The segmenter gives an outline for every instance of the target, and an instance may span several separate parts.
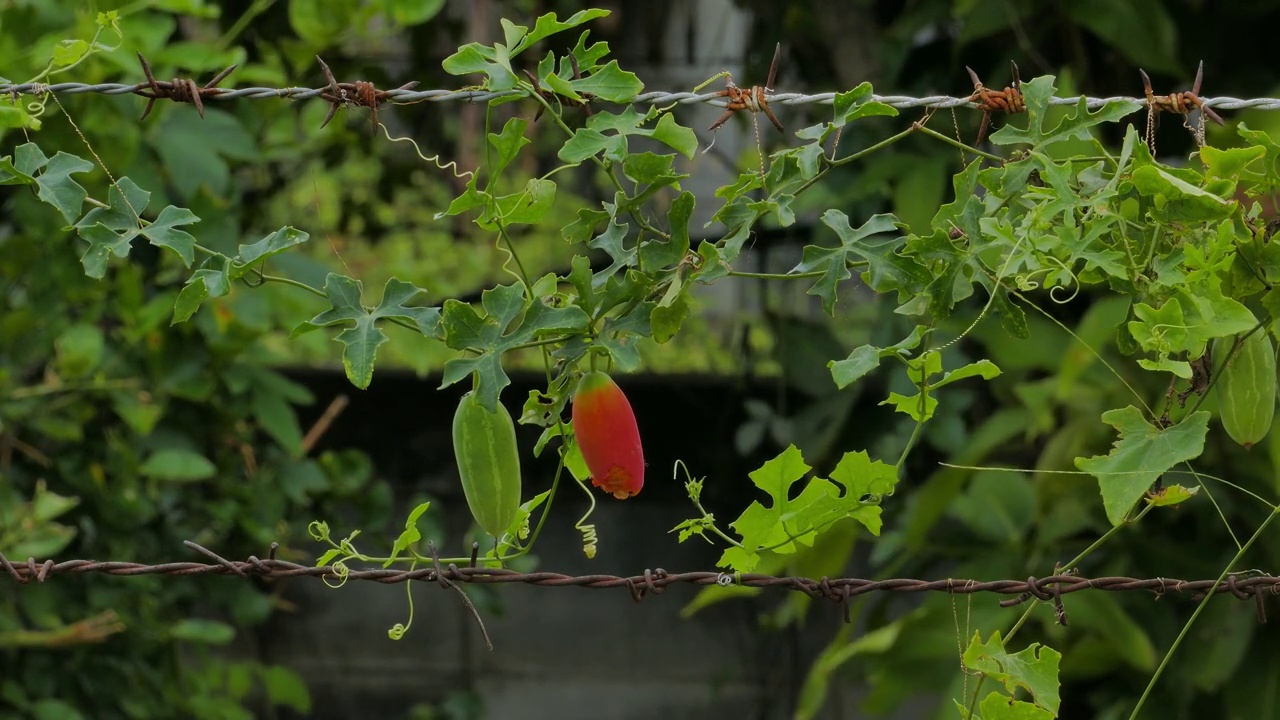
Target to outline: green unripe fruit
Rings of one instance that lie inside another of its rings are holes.
[[[1266,331],[1260,329],[1246,337],[1237,351],[1226,363],[1217,382],[1220,416],[1224,429],[1233,440],[1247,449],[1265,437],[1272,424],[1276,403],[1277,369],[1274,349]],[[1213,354],[1215,358],[1228,357],[1235,338],[1221,338],[1214,341]]]
[[[486,532],[499,538],[515,519],[521,502],[521,477],[514,423],[506,408],[499,402],[496,413],[485,409],[473,392],[468,392],[459,403],[453,422],[453,439],[455,455],[465,497],[476,523]]]

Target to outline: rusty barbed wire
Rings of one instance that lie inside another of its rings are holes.
[[[787,589],[846,605],[849,599],[875,592],[919,593],[943,592],[955,595],[986,593],[1013,596],[1000,601],[1001,607],[1011,607],[1033,599],[1053,602],[1062,624],[1067,624],[1061,596],[1088,590],[1118,592],[1147,591],[1158,599],[1167,594],[1190,594],[1197,602],[1211,593],[1229,594],[1241,600],[1255,600],[1260,622],[1265,622],[1264,595],[1280,595],[1280,577],[1255,571],[1230,574],[1220,583],[1215,579],[1138,578],[1115,576],[1090,578],[1061,573],[1041,578],[986,580],[948,578],[932,580],[901,578],[874,580],[848,577],[815,579],[803,577],[713,571],[671,572],[658,567],[633,576],[602,574],[574,575],[546,571],[528,572],[475,566],[475,545],[471,565],[441,564],[433,546],[430,566],[412,569],[372,568],[351,569],[342,567],[303,565],[274,558],[277,544],[273,543],[266,559],[251,556],[245,561],[231,561],[191,541],[183,544],[208,558],[213,562],[173,562],[157,564],[79,559],[12,562],[0,553],[0,569],[20,584],[34,581],[42,583],[54,576],[96,574],[119,576],[161,575],[177,576],[210,575],[273,580],[296,577],[310,577],[343,582],[353,580],[395,584],[411,581],[435,582],[447,588],[454,584],[521,584],[545,587],[578,587],[592,589],[627,589],[637,603],[648,594],[660,594],[672,584],[733,586]]]
[[[70,94],[131,95],[150,90],[150,84],[99,83],[95,84],[65,82],[50,84],[38,83],[0,84],[0,94],[14,97],[43,95],[47,93]],[[485,102],[495,99],[528,95],[522,90],[499,91],[446,89],[415,90],[399,88],[379,91],[381,99],[394,104],[412,104],[424,102]],[[201,89],[202,100],[264,99],[269,98],[300,100],[321,98],[330,88],[282,87],[246,87],[237,89],[217,88]],[[899,109],[920,108],[945,109],[962,107],[980,109],[981,105],[969,96],[934,95],[918,97],[899,95],[870,95],[867,100],[880,102]],[[640,104],[669,105],[705,104],[727,108],[733,101],[725,97],[723,91],[702,93],[688,92],[651,91],[637,94],[630,102]],[[1222,96],[1211,98],[1198,98],[1200,106],[1220,110],[1280,110],[1280,98],[1239,98]],[[833,104],[837,92],[810,93],[770,93],[768,100],[770,105]],[[1115,102],[1137,102],[1146,108],[1147,100],[1143,97],[1121,96],[1101,97],[1074,96],[1049,98],[1051,105],[1075,105],[1083,98],[1091,111]]]

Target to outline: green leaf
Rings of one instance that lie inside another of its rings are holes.
[[[588,243],[588,247],[606,252],[612,260],[611,265],[593,275],[592,287],[597,290],[604,286],[609,279],[614,276],[617,272],[635,264],[637,256],[637,248],[626,248],[624,244],[629,228],[629,224],[620,224],[612,219],[606,230]]]
[[[828,362],[828,367],[838,388],[843,389],[878,367],[881,359],[895,355],[905,357],[909,351],[917,348],[928,330],[925,326],[917,325],[909,336],[895,345],[883,348],[866,345],[855,348],[845,360]]]
[[[35,183],[34,177],[18,169],[15,165],[12,156],[0,157],[0,186],[7,185],[22,185]]]
[[[652,335],[655,342],[664,344],[677,334],[689,310],[689,303],[686,295],[682,294],[671,304],[666,306],[660,305],[654,306],[650,319]]]
[[[580,94],[589,93],[601,99],[612,102],[628,102],[642,91],[644,86],[635,74],[621,69],[615,59],[587,77],[571,81],[570,86]]]
[[[31,720],[84,720],[84,716],[75,706],[63,701],[51,698],[42,698],[34,703],[30,709]]]
[[[150,193],[140,188],[129,178],[123,177],[108,189],[108,206],[93,208],[75,223],[76,230],[90,244],[80,258],[87,276],[97,279],[104,277],[110,256],[122,258],[129,256],[133,239],[144,232],[140,217],[149,203]],[[184,262],[193,257],[194,238],[182,231],[173,229],[173,224],[181,224],[184,212],[190,215],[189,211],[180,211],[178,215],[170,214],[166,224],[156,234],[164,241],[172,242],[185,251]]]
[[[895,392],[890,392],[888,398],[880,403],[880,405],[890,405],[894,407],[895,411],[906,414],[917,422],[924,422],[932,418],[938,404],[937,399],[926,393],[922,399],[920,392],[908,396]]]
[[[806,293],[822,298],[823,309],[833,316],[838,283],[852,276],[847,265],[853,254],[868,261],[871,265],[862,278],[877,292],[918,287],[927,281],[923,270],[910,259],[896,254],[893,250],[903,242],[900,237],[878,242],[863,242],[870,236],[899,229],[901,225],[895,216],[888,214],[875,214],[856,230],[850,226],[847,215],[838,210],[830,209],[823,214],[821,221],[837,233],[841,243],[836,247],[805,246],[800,264],[793,268],[792,273],[824,272]]]
[[[68,39],[60,41],[52,50],[52,63],[55,68],[63,68],[74,64],[82,59],[89,51],[91,47],[89,42],[81,39]]]
[[[793,501],[791,487],[810,470],[796,447],[792,444],[778,456],[750,474],[753,483],[767,494],[771,501],[769,508],[755,500],[730,526],[742,537],[741,547],[730,547],[721,557],[720,564],[742,572],[752,571],[759,561],[761,552],[793,553],[798,549],[796,543],[812,545],[816,535],[836,521],[845,518],[853,518],[877,536],[881,528],[880,507],[873,502],[878,496],[891,492],[897,481],[897,467],[870,460],[865,452],[846,453],[832,474],[832,479],[812,478]],[[863,501],[870,496],[873,501]]]
[[[226,296],[230,291],[230,279],[227,271],[209,268],[203,268],[195,271],[185,285],[175,301],[171,326],[185,321],[195,314],[206,298]]]
[[[1133,175],[1134,188],[1142,195],[1154,198],[1154,213],[1157,219],[1163,222],[1187,221],[1191,222],[1221,220],[1229,217],[1237,205],[1234,201],[1226,200],[1187,182],[1156,165],[1145,165],[1134,170]]]
[[[72,174],[88,172],[94,169],[94,165],[88,161],[76,156],[60,151],[44,167],[43,171],[36,179],[38,190],[37,195],[41,200],[54,206],[62,214],[68,225],[75,224],[87,194],[83,187],[70,178]]]
[[[70,326],[55,339],[56,369],[64,379],[76,379],[85,377],[99,366],[104,352],[105,342],[102,330],[98,326],[82,323],[78,323]]]
[[[213,620],[188,618],[178,621],[169,630],[169,635],[172,639],[211,645],[226,645],[235,638],[235,628],[225,623]]]
[[[474,73],[483,73],[487,75],[486,88],[491,91],[500,92],[516,87],[517,79],[510,66],[509,58],[504,48],[500,54],[495,48],[473,42],[461,47],[453,54],[444,59],[442,66],[445,71],[452,75],[462,75]]]
[[[309,234],[305,232],[289,226],[285,226],[269,234],[257,242],[250,244],[241,244],[238,249],[238,254],[233,260],[229,275],[233,279],[237,279],[247,273],[249,269],[253,264],[264,261],[281,253],[289,248],[309,241]]]
[[[869,345],[863,345],[853,350],[845,360],[835,361],[829,361],[828,366],[831,371],[835,383],[839,389],[843,389],[877,368],[882,358],[894,353]]]
[[[695,196],[691,193],[685,190],[673,201],[667,214],[670,236],[669,240],[652,239],[643,243],[638,250],[641,271],[647,273],[654,273],[678,264],[688,255],[690,245],[688,224],[695,206]]]
[[[692,159],[697,150],[698,142],[696,135],[692,129],[679,125],[669,112],[661,117],[649,136],[653,140],[660,142],[682,154],[687,158]]]
[[[187,232],[176,228],[182,225],[192,224],[201,221],[190,210],[173,206],[166,206],[155,220],[141,230],[141,234],[149,239],[152,245],[173,250],[183,261],[185,266],[190,267],[194,260],[195,238]]]
[[[557,154],[558,158],[567,163],[579,163],[595,155],[606,148],[615,136],[607,136],[599,131],[588,127],[584,127],[576,130],[571,138],[563,144]]]
[[[864,117],[875,116],[898,116],[898,110],[886,104],[871,100],[873,89],[870,83],[865,81],[847,92],[836,93],[833,103],[833,127],[839,128],[853,121]]]
[[[930,383],[930,388],[935,389],[960,380],[972,377],[981,377],[985,380],[990,380],[1000,375],[1001,371],[994,363],[987,359],[983,359],[946,373],[939,381]]]
[[[430,508],[430,501],[418,504],[409,514],[404,525],[404,529],[395,542],[390,556],[383,563],[384,568],[390,567],[399,555],[407,551],[422,538],[418,525],[419,518]]]
[[[1182,379],[1191,379],[1192,375],[1192,371],[1189,362],[1178,360],[1174,360],[1168,357],[1161,357],[1154,361],[1144,358],[1138,360],[1138,365],[1147,370],[1157,372],[1169,372]]]
[[[445,0],[384,0],[384,12],[388,13],[397,24],[404,26],[411,26],[423,23],[432,19],[445,7]]]
[[[519,154],[520,150],[531,142],[525,135],[528,123],[524,119],[516,117],[508,120],[500,133],[489,133],[487,136],[489,144],[497,151],[497,157],[493,159],[493,166],[486,168],[490,179],[488,184],[492,186],[494,178],[500,176],[509,163]]]
[[[990,136],[991,142],[996,145],[1027,144],[1035,146],[1040,151],[1055,143],[1074,139],[1087,141],[1093,138],[1089,129],[1096,125],[1115,122],[1141,109],[1142,104],[1134,100],[1121,100],[1108,103],[1094,113],[1089,113],[1086,99],[1081,96],[1074,115],[1062,119],[1056,127],[1044,128],[1050,107],[1050,101],[1056,90],[1053,76],[1041,76],[1021,85],[1027,110],[1028,125],[1025,131],[1008,123]]]
[[[307,686],[298,673],[288,667],[278,666],[263,667],[261,676],[268,700],[273,706],[285,706],[302,715],[310,715],[312,708],[312,704]],[[396,0],[395,6],[400,7],[405,0]],[[444,0],[436,0],[442,6]]]
[[[1119,437],[1108,455],[1075,459],[1076,468],[1097,476],[1107,516],[1113,526],[1121,524],[1133,506],[1162,474],[1179,463],[1196,458],[1202,453],[1210,414],[1206,411],[1198,411],[1189,415],[1176,425],[1161,430],[1146,422],[1140,410],[1132,406],[1103,412],[1102,420],[1118,429]]]
[[[213,477],[217,471],[216,466],[201,454],[188,450],[169,448],[156,451],[139,467],[139,471],[145,476],[163,480],[187,482],[207,479]]]
[[[671,184],[671,178],[684,177],[674,171],[673,166],[675,154],[658,154],[647,152],[631,153],[623,160],[623,171],[626,176],[637,183],[644,184],[661,183],[665,185]]]
[[[32,115],[24,107],[12,106],[5,104],[0,104],[0,131],[6,128],[40,130],[43,122],[37,117]],[[0,184],[11,184],[1,180]],[[5,177],[0,174],[0,178]],[[2,167],[0,173],[3,173]]]
[[[203,189],[215,197],[229,202],[232,189],[232,175],[229,160],[261,160],[260,147],[243,122],[232,112],[206,106],[203,119],[191,106],[173,108],[164,114],[148,135],[162,161],[167,179],[179,197],[192,203]],[[335,6],[335,13],[343,12]]]
[[[957,706],[964,718],[987,720],[1054,720],[1057,716],[1031,703],[1015,700],[996,691],[992,691],[979,704],[980,715],[969,716],[967,707],[960,705],[957,701]]]
[[[1237,179],[1255,162],[1265,157],[1268,149],[1257,145],[1241,148],[1220,149],[1209,146],[1200,147],[1199,154],[1206,167],[1206,177]]]
[[[540,297],[526,304],[523,286],[512,284],[485,290],[481,298],[483,315],[470,305],[451,298],[444,303],[441,323],[445,342],[451,349],[476,351],[476,356],[450,359],[445,363],[441,388],[450,386],[475,372],[477,376],[475,391],[482,405],[491,411],[495,411],[500,393],[511,382],[501,365],[501,355],[515,346],[534,340],[543,333],[584,330],[590,318],[579,306],[554,307]],[[524,316],[522,322],[514,323],[523,311]]]
[[[298,456],[301,452],[303,434],[296,413],[285,397],[277,393],[259,391],[252,394],[250,402],[251,411],[257,424],[281,446],[289,455]]]
[[[1158,507],[1166,507],[1176,505],[1186,501],[1197,495],[1200,489],[1199,487],[1190,488],[1179,485],[1165,485],[1156,491],[1149,493],[1146,499],[1149,504]]]
[[[343,364],[348,378],[357,388],[366,389],[371,381],[378,348],[389,339],[378,325],[378,320],[397,319],[412,323],[421,334],[429,338],[439,338],[441,313],[439,308],[406,305],[427,291],[392,277],[384,286],[383,299],[377,307],[370,309],[361,304],[362,284],[357,280],[331,272],[326,279],[324,291],[332,307],[295,328],[291,337],[296,337],[312,330],[341,323],[346,328],[334,338],[344,345]]]
[[[494,548],[486,552],[485,557],[495,558],[517,547],[518,541],[528,539],[530,531],[529,523],[533,512],[545,502],[550,495],[550,490],[541,493],[520,505],[512,522],[505,530]],[[556,430],[559,426],[553,426],[548,430]]]
[[[509,34],[507,38],[512,57],[537,42],[550,36],[579,26],[592,20],[610,15],[610,11],[603,9],[585,9],[577,12],[562,22],[558,20],[555,12],[547,13],[537,18],[533,30],[529,31],[523,26],[515,25],[505,21],[504,30],[511,27],[516,31],[514,37]]]
[[[864,82],[846,92],[836,93],[833,103],[833,121],[800,130],[796,134],[800,139],[814,140],[816,146],[821,147],[838,130],[857,119],[875,116],[896,116],[899,112],[891,106],[877,101],[872,101],[873,89],[869,82]]]
[[[995,630],[990,640],[984,643],[977,632],[962,657],[964,666],[1001,683],[1010,694],[1022,689],[1030,693],[1036,705],[1056,716],[1060,706],[1058,672],[1061,654],[1052,648],[1035,643],[1016,653],[1010,654],[1005,650],[1000,632]]]
[[[541,222],[554,203],[557,185],[553,181],[540,178],[530,178],[521,192],[495,198],[492,204],[486,207],[485,211],[476,222],[483,228],[495,230],[501,225],[536,224]]]

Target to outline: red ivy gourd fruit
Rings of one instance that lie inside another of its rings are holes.
[[[582,376],[572,402],[572,419],[576,439],[591,476],[591,483],[621,500],[639,493],[643,486],[645,464],[637,423],[629,401],[609,375],[603,372],[593,371]]]

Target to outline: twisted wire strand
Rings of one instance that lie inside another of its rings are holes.
[[[52,93],[72,95],[90,93],[106,95],[126,95],[150,88],[148,84],[99,83],[95,84],[65,82],[52,84],[33,83],[0,84],[0,95],[18,96],[36,96]],[[392,89],[383,91],[385,99],[396,104],[410,104],[424,102],[486,102],[494,99],[525,94],[517,90],[499,91],[440,89],[423,90]],[[221,100],[270,98],[304,100],[320,97],[329,88],[281,87],[246,87],[234,89],[213,88],[202,92],[204,99]],[[899,95],[872,95],[870,99],[899,109],[977,107],[969,98],[941,95],[918,97]],[[669,105],[707,104],[724,108],[728,103],[726,98],[713,92],[706,93],[651,91],[638,94],[631,102],[640,104]],[[1280,110],[1280,98],[1246,98],[1223,97],[1199,98],[1204,106],[1224,110],[1258,109],[1263,110]],[[812,93],[775,93],[768,96],[771,105],[833,104],[836,92]],[[1125,96],[1097,97],[1083,96],[1089,109],[1096,109],[1111,103],[1126,101],[1146,104],[1146,98]],[[1050,105],[1076,105],[1082,96],[1050,98]]]
[[[524,573],[508,569],[435,564],[411,570],[375,567],[345,570],[331,566],[302,565],[278,559],[250,557],[247,561],[231,561],[188,541],[188,546],[211,558],[215,562],[176,562],[157,564],[79,559],[56,562],[52,560],[12,563],[0,553],[0,577],[6,574],[21,584],[46,581],[53,576],[96,574],[120,576],[161,575],[215,575],[280,579],[294,577],[370,581],[391,585],[413,580],[438,583],[499,584],[523,584],[547,587],[580,587],[592,589],[628,588],[637,601],[647,592],[659,593],[673,584],[736,586],[760,588],[782,588],[839,601],[873,592],[944,592],[954,594],[990,593],[1019,596],[1017,601],[1004,600],[1004,606],[1035,598],[1044,600],[1084,590],[1119,591],[1146,591],[1155,595],[1193,593],[1201,597],[1210,591],[1228,593],[1240,599],[1261,599],[1262,594],[1280,594],[1280,578],[1266,574],[1232,575],[1220,583],[1213,579],[1187,581],[1175,578],[1087,577],[1066,574],[1020,580],[1006,579],[986,581],[950,578],[934,580],[902,578],[875,580],[856,578],[810,578],[749,573],[735,574],[711,571],[672,573],[659,568],[631,576],[603,574],[573,575],[544,571]]]

